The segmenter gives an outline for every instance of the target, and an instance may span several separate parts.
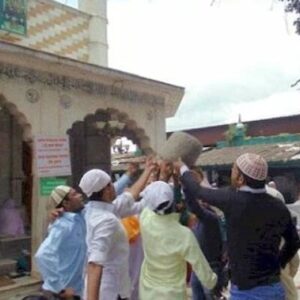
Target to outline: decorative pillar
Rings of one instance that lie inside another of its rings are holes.
[[[108,24],[107,15],[107,0],[79,0],[79,10],[88,13],[91,17],[89,28],[89,61],[90,63],[102,66],[108,66],[108,54],[107,31],[107,22]]]

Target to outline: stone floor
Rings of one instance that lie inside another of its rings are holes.
[[[34,289],[30,290],[29,292],[29,290],[25,292],[25,290],[19,292],[15,295],[12,295],[8,297],[3,298],[2,296],[4,296],[2,293],[3,291],[0,292],[0,300],[20,300],[25,296],[33,292]],[[297,274],[295,277],[295,285],[299,287],[298,292],[298,299],[300,299],[300,267]],[[18,280],[18,285],[22,286],[23,285],[25,284],[25,280],[29,280],[25,278]],[[192,298],[192,293],[190,288],[189,287],[187,292],[188,294],[188,300],[191,300]],[[35,284],[35,291],[37,291],[37,287]],[[37,282],[35,279],[35,281],[31,283],[35,283]]]
[[[298,271],[298,272],[295,277],[294,279],[296,287],[298,288],[298,299],[300,300],[300,265]],[[191,300],[192,298],[192,292],[190,288],[189,287],[187,292],[188,296],[188,300]],[[229,297],[229,293],[225,293],[227,294],[225,295]],[[300,250],[298,253],[300,257]]]

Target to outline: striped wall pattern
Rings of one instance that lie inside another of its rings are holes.
[[[29,0],[28,3],[27,26],[27,37],[8,34],[1,34],[0,39],[38,50],[44,51],[82,61],[87,62],[89,57],[88,49],[89,29],[89,16],[85,14],[50,0]]]

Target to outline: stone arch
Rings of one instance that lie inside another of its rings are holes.
[[[117,135],[125,136],[131,140],[136,144],[137,144],[144,154],[148,155],[154,152],[150,145],[150,139],[146,134],[145,130],[137,125],[136,121],[130,118],[127,113],[118,110],[114,108],[108,108],[104,109],[99,109],[93,114],[88,114],[85,116],[83,121],[77,121],[73,123],[71,128],[67,131],[68,135],[76,126],[80,126],[80,124],[86,121],[91,122],[115,120],[124,124],[124,128],[119,131]]]
[[[32,192],[33,190],[33,174],[32,170],[33,162],[33,149],[32,145],[33,139],[32,132],[32,128],[28,120],[24,114],[18,110],[17,106],[13,103],[8,101],[4,95],[0,93],[0,115],[2,112],[0,130],[2,140],[2,144],[0,148],[0,164],[1,168],[0,175],[0,194],[1,192],[0,202],[10,198],[14,199],[18,208],[23,206],[26,217],[24,221],[25,223],[25,227],[31,227]]]
[[[107,108],[105,109],[98,109],[95,113],[86,115],[82,121],[77,121],[73,123],[71,128],[67,132],[70,138],[71,159],[73,179],[73,184],[78,184],[80,178],[85,171],[95,167],[102,168],[110,173],[111,153],[110,155],[111,139],[117,136],[125,136],[138,146],[146,155],[153,153],[153,150],[150,146],[150,139],[146,134],[144,129],[138,126],[136,122],[128,116],[129,115],[114,108]],[[116,122],[123,125],[122,128],[115,127],[115,129],[111,127],[109,121]],[[97,124],[103,124],[99,127]]]
[[[3,94],[0,94],[0,108],[2,107],[7,109],[9,113],[13,116],[19,125],[21,126],[23,134],[23,141],[29,143],[31,143],[33,140],[32,132],[32,128],[26,117],[23,113],[19,111],[17,107],[14,103],[7,101],[7,100]]]

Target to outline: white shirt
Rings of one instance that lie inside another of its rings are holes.
[[[100,289],[100,296],[99,300],[116,300],[119,294],[123,298],[129,298],[130,294],[130,288],[129,269],[128,265],[129,259],[129,244],[125,230],[119,218],[138,213],[143,209],[143,202],[135,202],[131,194],[126,192],[119,196],[111,203],[90,200],[86,207],[86,211],[85,215],[87,227],[87,261],[96,263],[103,266],[103,270]]]
[[[266,190],[267,194],[268,194],[278,199],[284,203],[285,203],[285,200],[282,194],[283,193],[281,193],[276,189],[267,185],[265,186]]]
[[[287,206],[289,210],[290,211],[292,216],[297,218],[297,229],[299,232],[300,228],[300,200],[297,200],[295,203],[289,204]]]

